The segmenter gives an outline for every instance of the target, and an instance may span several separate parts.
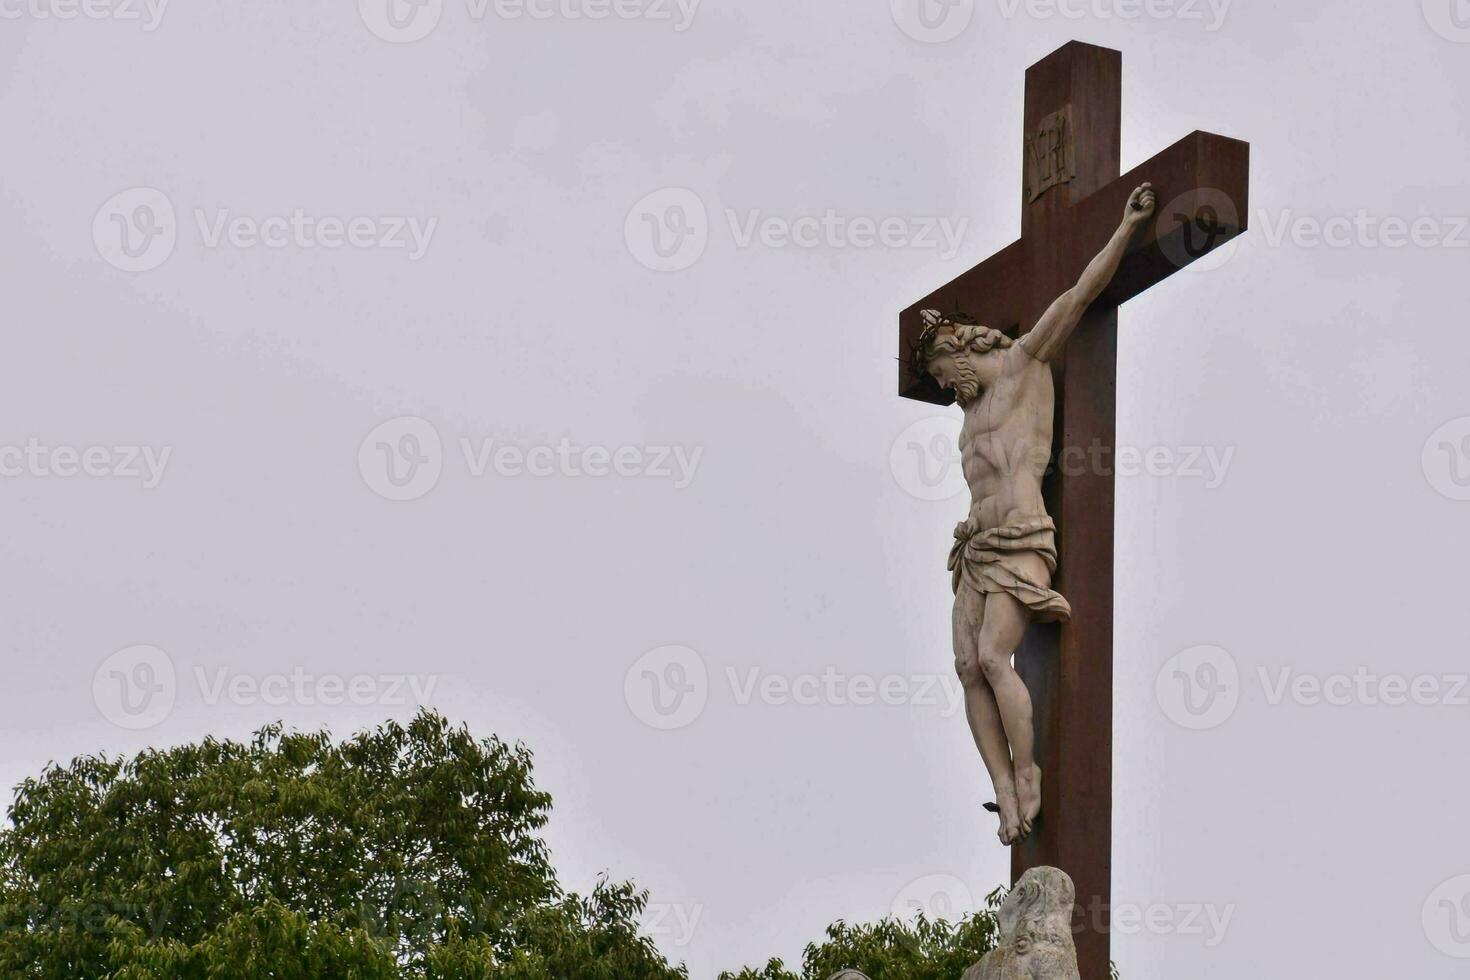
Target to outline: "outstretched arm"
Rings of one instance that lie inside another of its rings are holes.
[[[1057,299],[1042,316],[1032,330],[1021,339],[1020,346],[1039,361],[1050,361],[1058,354],[1088,308],[1101,294],[1114,277],[1136,231],[1152,217],[1156,204],[1156,196],[1150,183],[1144,183],[1133,192],[1126,207],[1123,220],[1107,245],[1089,264],[1076,285]]]

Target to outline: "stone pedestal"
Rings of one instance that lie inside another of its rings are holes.
[[[1080,980],[1072,929],[1075,892],[1070,876],[1055,868],[1037,867],[1027,871],[1012,890],[999,911],[1000,935],[997,946],[965,974],[962,980]]]

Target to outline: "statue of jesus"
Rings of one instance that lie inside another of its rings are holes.
[[[997,330],[971,323],[964,316],[925,311],[926,328],[911,353],[915,374],[931,376],[942,388],[951,389],[965,416],[958,445],[972,501],[968,517],[957,526],[949,561],[954,587],[953,636],[956,669],[963,685],[968,723],[995,790],[1001,843],[1009,846],[1029,835],[1040,812],[1042,774],[1035,761],[1032,705],[1027,688],[1011,662],[1030,622],[1068,621],[1071,611],[1066,599],[1050,587],[1057,564],[1054,524],[1043,505],[1042,480],[1052,447],[1055,398],[1051,363],[1089,308],[1113,279],[1135,233],[1152,217],[1157,197],[1147,182],[1132,192],[1121,224],[1103,250],[1092,260],[1076,285],[1056,300],[1028,333],[1015,342]]]

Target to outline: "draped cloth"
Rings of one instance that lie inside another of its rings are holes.
[[[948,568],[952,571],[953,588],[956,595],[962,587],[969,587],[985,594],[1004,592],[1011,595],[1032,610],[1034,622],[1065,622],[1071,619],[1071,607],[1062,595],[1050,588],[1050,576],[1055,573],[1057,562],[1054,521],[1044,515],[1015,521],[1003,526],[980,531],[966,538],[957,539],[949,555]],[[1016,559],[1028,553],[1040,556],[1049,570],[1045,581],[1034,581],[1034,573]]]

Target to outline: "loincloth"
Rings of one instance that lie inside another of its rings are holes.
[[[1034,622],[1065,622],[1071,619],[1071,607],[1063,596],[1050,588],[1050,576],[1058,567],[1054,521],[1048,516],[1022,519],[1003,526],[986,530],[956,541],[950,553],[947,567],[953,572],[953,589],[957,595],[962,585],[986,594],[1003,592],[1013,596],[1031,610]],[[1047,582],[1035,581],[1017,558],[1029,553],[1041,556],[1048,570]]]

